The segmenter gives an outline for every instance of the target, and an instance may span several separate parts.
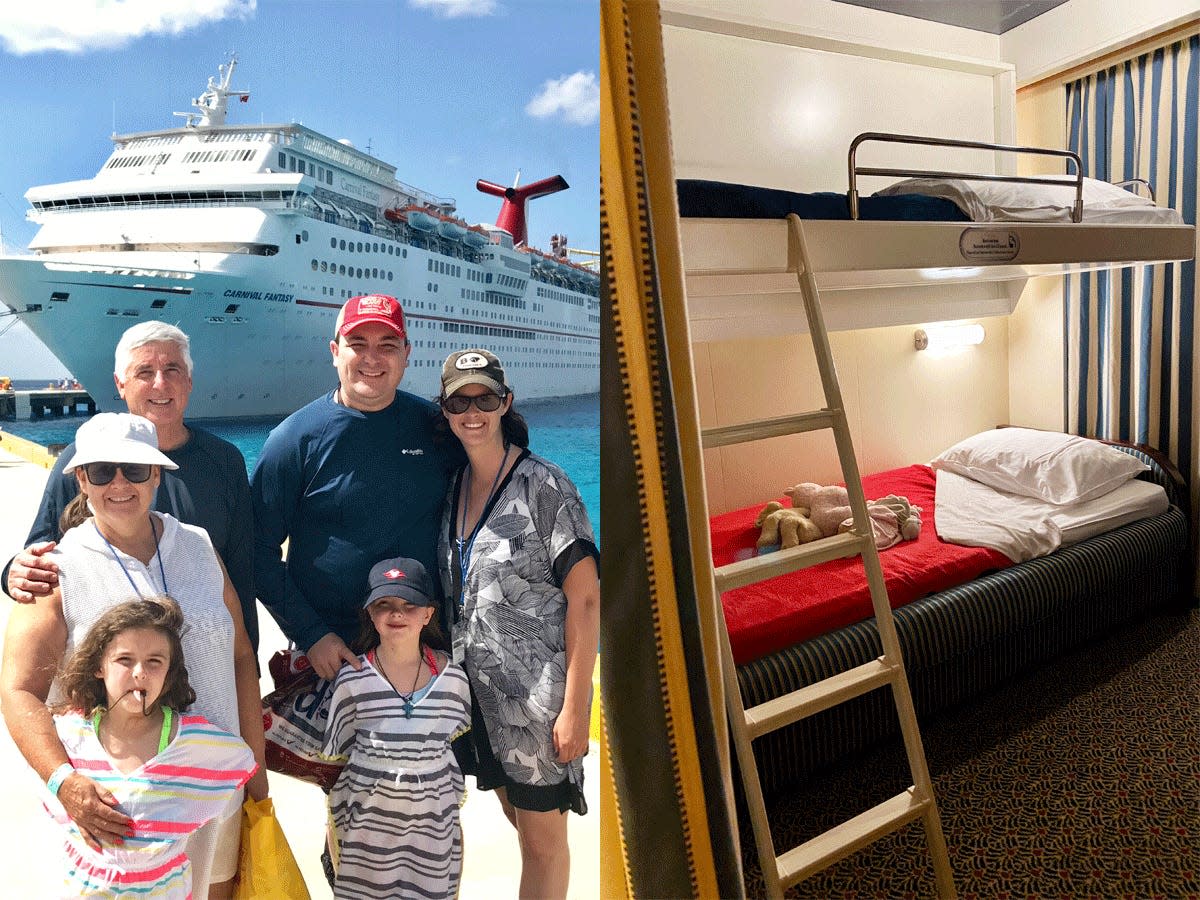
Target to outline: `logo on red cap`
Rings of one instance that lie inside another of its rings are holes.
[[[344,337],[360,325],[369,322],[376,322],[386,325],[402,338],[406,336],[405,321],[401,305],[395,298],[387,295],[374,294],[352,298],[343,308],[342,320],[338,333]]]

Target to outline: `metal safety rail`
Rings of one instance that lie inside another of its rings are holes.
[[[1070,151],[1047,148],[1006,145],[984,142],[878,132],[866,132],[854,137],[848,152],[848,199],[851,219],[859,219],[859,197],[857,189],[857,175],[913,177],[948,178],[983,181],[1071,186],[1076,190],[1071,222],[1082,222],[1083,198],[1083,181],[1081,160],[1078,154]],[[869,141],[934,146],[942,146],[1057,157],[1074,163],[1076,174],[1072,177],[999,175],[933,170],[919,170],[895,168],[861,167],[855,163],[858,146]]]

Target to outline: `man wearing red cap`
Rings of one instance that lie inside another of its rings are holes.
[[[434,444],[433,424],[440,413],[435,404],[398,390],[410,353],[403,312],[397,299],[381,294],[349,299],[339,314],[330,348],[339,383],[337,388],[292,414],[270,433],[250,481],[255,519],[255,578],[258,595],[290,640],[305,652],[319,676],[331,680],[344,661],[359,669],[358,657],[348,647],[358,633],[358,611],[371,567],[381,559],[403,556],[418,559],[429,571],[436,571],[437,530],[452,461],[444,444]],[[289,541],[286,561],[280,554],[285,538]]]

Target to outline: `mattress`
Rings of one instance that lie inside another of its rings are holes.
[[[833,561],[724,593],[722,599],[734,660],[738,665],[874,615],[861,561],[858,557]],[[881,564],[893,608],[1012,564],[1004,554],[988,548],[958,546],[938,539],[934,521],[935,474],[928,466],[915,465],[863,477],[865,495],[872,499],[892,494],[907,497],[912,504],[923,508],[923,526],[918,540],[904,541],[880,553]],[[718,567],[754,554],[759,530],[753,523],[761,505],[712,517],[710,524],[714,562]]]
[[[1071,222],[1075,193],[1073,186],[996,182],[970,182],[960,179],[908,179],[859,199],[859,220],[946,222]],[[831,192],[804,193],[742,184],[700,180],[678,180],[677,191],[681,218],[704,218],[781,219],[794,212],[805,220],[837,220],[850,218],[846,194]],[[1084,178],[1082,222],[1096,224],[1182,224],[1180,213],[1105,182]]]
[[[986,485],[949,471],[939,470],[936,475],[938,505],[937,531],[940,537],[953,543],[990,547],[1003,553],[1014,562],[1022,562],[1044,556],[1056,550],[1136,520],[1164,512],[1170,504],[1165,491],[1158,485],[1135,479],[1126,482],[1114,490],[1093,500],[1061,506],[1046,503],[1038,499],[994,490]]]
[[[681,218],[720,218],[781,219],[794,212],[803,219],[846,220],[850,218],[846,194],[833,192],[801,193],[764,187],[703,180],[678,180],[677,191]],[[969,222],[968,217],[952,200],[913,193],[894,196],[865,197],[860,199],[860,220]]]

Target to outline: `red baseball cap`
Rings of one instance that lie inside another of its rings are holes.
[[[361,325],[370,322],[377,322],[387,326],[402,338],[406,338],[406,327],[403,311],[397,299],[388,295],[372,294],[352,298],[343,306],[339,314],[336,332],[338,336],[345,336]]]

